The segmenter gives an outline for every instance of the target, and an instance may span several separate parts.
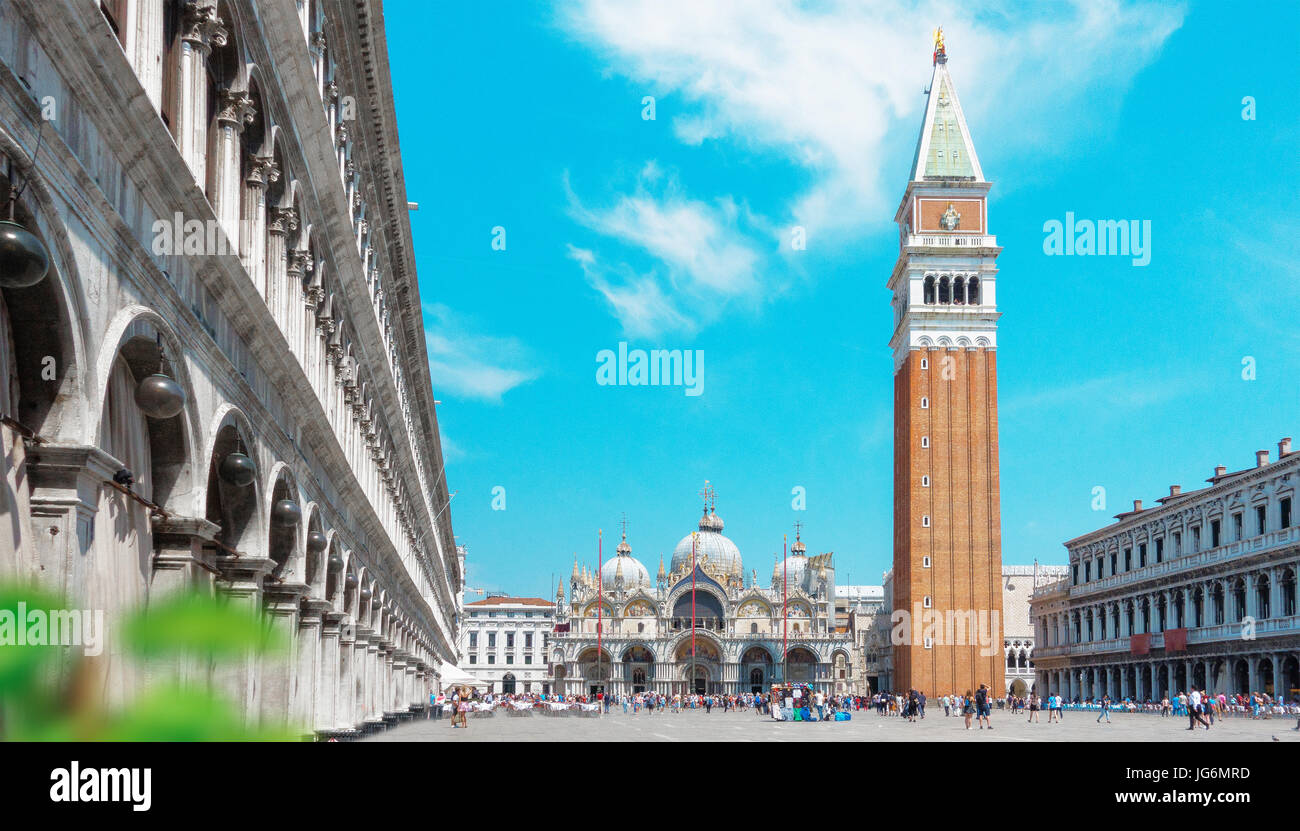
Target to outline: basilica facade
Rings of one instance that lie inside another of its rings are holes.
[[[193,589],[243,605],[286,633],[292,649],[283,662],[251,662],[207,680],[226,691],[249,721],[294,725],[306,736],[349,734],[395,720],[426,704],[440,664],[453,662],[460,575],[427,360],[381,5],[339,0],[9,0],[0,4],[0,206],[8,208],[0,286],[0,583],[35,584],[77,606],[105,610],[110,633],[121,615],[176,590]],[[122,705],[148,686],[143,672],[112,641],[92,667],[106,706]]]
[[[556,628],[549,640],[549,674],[554,691],[565,695],[630,694],[641,692],[734,694],[764,691],[784,680],[811,685],[826,692],[852,692],[852,635],[836,630],[835,577],[831,553],[810,556],[798,532],[789,555],[774,567],[769,580],[760,580],[756,569],[746,576],[739,548],[723,533],[725,523],[707,506],[695,530],[678,541],[667,568],[661,558],[655,576],[634,556],[625,532],[613,555],[593,569],[574,562],[567,599],[562,585],[556,592]]]

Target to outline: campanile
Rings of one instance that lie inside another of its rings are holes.
[[[1001,250],[989,230],[987,197],[991,184],[985,179],[949,73],[941,30],[936,32],[933,71],[922,127],[907,187],[895,219],[900,229],[900,252],[888,283],[894,308],[895,441],[893,609],[909,613],[908,637],[893,647],[895,689],[917,688],[929,696],[965,692],[987,683],[994,698],[1004,696],[996,361],[997,334],[996,259]]]

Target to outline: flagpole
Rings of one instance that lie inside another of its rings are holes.
[[[787,547],[788,539],[787,535],[783,535],[783,651],[783,682],[788,684],[788,611],[787,607],[788,593],[788,556]]]
[[[598,675],[597,680],[603,682],[602,673],[602,659],[603,651],[602,647],[603,611],[603,531],[598,528],[598,623],[597,627],[598,643]],[[605,693],[602,682],[602,702]]]
[[[692,536],[692,611],[691,634],[691,649],[692,661],[691,666],[690,689],[692,693],[696,669],[696,637],[695,633],[696,623],[696,551],[697,531]]]

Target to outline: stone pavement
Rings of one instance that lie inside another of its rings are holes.
[[[680,741],[826,741],[1017,742],[1088,741],[1269,742],[1274,737],[1283,742],[1300,742],[1295,718],[1262,720],[1235,718],[1217,722],[1211,730],[1186,731],[1187,719],[1145,714],[1112,714],[1112,724],[1096,723],[1096,713],[1068,712],[1063,723],[1048,724],[1046,713],[1041,714],[1041,723],[1027,723],[1025,717],[994,710],[993,730],[965,729],[962,719],[928,711],[926,719],[911,724],[899,717],[879,716],[873,711],[855,713],[852,721],[823,723],[777,722],[750,712],[695,711],[626,715],[620,709],[598,718],[494,715],[486,717],[471,716],[469,729],[451,729],[448,721],[414,721],[373,736],[366,741],[491,741],[600,741],[623,742]]]

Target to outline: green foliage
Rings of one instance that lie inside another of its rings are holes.
[[[158,682],[120,710],[106,710],[97,699],[97,659],[84,657],[76,647],[16,645],[12,630],[6,634],[4,626],[26,625],[19,617],[20,610],[53,610],[67,608],[63,599],[19,585],[0,586],[0,739],[22,741],[296,741],[308,732],[282,727],[263,728],[246,724],[237,706],[205,683],[183,684],[178,677]],[[191,666],[204,676],[219,664],[284,653],[288,639],[261,615],[203,594],[178,594],[157,600],[148,608],[125,613],[119,620],[120,645],[128,653],[156,668]]]
[[[123,643],[135,654],[144,658],[177,658],[185,655],[212,660],[234,659],[249,654],[273,654],[285,651],[287,644],[281,633],[269,627],[265,620],[238,607],[205,595],[183,593],[162,599],[144,610],[137,611],[123,622]]]

